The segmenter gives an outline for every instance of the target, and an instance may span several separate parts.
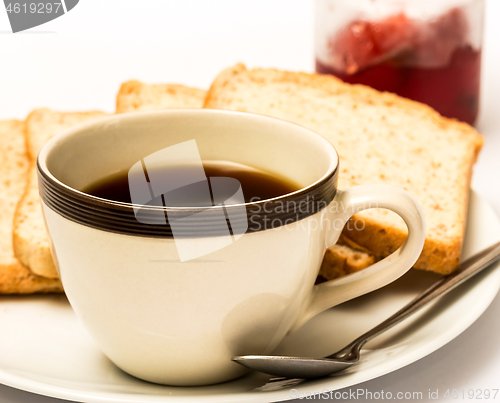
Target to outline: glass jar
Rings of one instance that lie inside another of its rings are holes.
[[[368,85],[378,90],[391,92],[429,105],[445,116],[455,118],[473,124],[477,118],[479,107],[481,56],[484,6],[483,0],[316,0],[315,42],[316,68],[317,73],[332,74],[347,82]]]

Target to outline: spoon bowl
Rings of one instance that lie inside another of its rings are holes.
[[[327,358],[297,357],[280,356],[245,355],[247,356],[234,356],[232,360],[248,368],[269,374],[289,378],[297,378],[306,379],[323,377],[343,370],[357,362],[357,360],[350,360]]]

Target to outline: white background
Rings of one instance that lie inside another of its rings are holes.
[[[100,109],[110,112],[114,111],[114,98],[121,82],[130,79],[162,83],[180,83],[207,89],[219,71],[238,62],[244,62],[250,67],[273,67],[294,70],[312,71],[314,63],[313,46],[314,5],[312,0],[81,0],[77,7],[63,17],[23,33],[11,34],[6,12],[0,7],[0,119],[23,118],[34,108],[44,106],[60,110],[81,110]],[[422,391],[427,402],[428,390],[439,390],[440,401],[457,401],[442,397],[446,389],[500,389],[500,297],[497,297],[487,311],[474,325],[445,347],[408,367],[358,386],[372,391]],[[483,66],[482,108],[477,128],[485,135],[486,143],[473,177],[473,187],[492,204],[496,212],[500,215],[500,76],[500,0],[489,0],[487,10]],[[0,385],[0,403],[50,403],[59,400],[36,396]]]

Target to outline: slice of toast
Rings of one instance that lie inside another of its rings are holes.
[[[200,89],[187,87],[182,85],[168,84],[147,84],[137,81],[129,81],[122,84],[117,96],[116,103],[116,113],[133,112],[133,111],[162,109],[175,108],[199,108],[203,107],[206,91]]]
[[[331,76],[264,69],[248,70],[241,64],[223,71],[212,85],[206,98],[205,107],[245,111],[273,116],[300,124],[321,134],[335,146],[340,156],[339,188],[376,183],[384,183],[402,187],[411,193],[421,204],[427,221],[426,241],[421,255],[416,264],[416,268],[448,274],[458,267],[463,242],[472,169],[483,143],[483,138],[470,125],[442,117],[430,107],[387,93],[382,93],[365,86],[347,84]],[[348,237],[378,256],[386,256],[396,250],[407,238],[407,229],[402,219],[388,210],[373,209],[358,214],[354,217],[364,223],[364,229],[343,231]]]
[[[30,166],[28,170],[28,182],[24,193],[17,206],[14,221],[13,237],[15,254],[19,261],[37,275],[49,278],[57,278],[58,274],[50,252],[49,241],[47,236],[39,197],[36,166],[36,157],[45,142],[64,130],[81,123],[106,116],[103,112],[57,112],[46,109],[39,109],[32,112],[26,120],[26,136],[28,147],[28,154],[30,158]]]
[[[319,273],[319,275],[327,280],[331,280],[349,274],[359,271],[371,265],[377,261],[376,257],[364,248],[356,244],[351,240],[342,235],[341,236],[337,244],[326,250],[322,264]]]
[[[18,261],[14,254],[12,236],[14,215],[17,204],[25,189],[27,181],[27,172],[29,163],[24,132],[24,122],[13,120],[9,121],[0,121],[0,168],[1,172],[0,188],[0,294],[24,294],[42,292],[62,292],[62,285],[58,279],[49,279],[35,275]]]

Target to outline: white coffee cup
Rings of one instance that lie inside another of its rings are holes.
[[[105,354],[119,367],[134,376],[151,382],[174,385],[201,385],[228,381],[244,374],[247,370],[230,360],[233,355],[270,354],[283,338],[319,312],[389,284],[409,270],[418,258],[424,243],[424,218],[418,203],[404,190],[388,185],[369,185],[337,191],[338,157],[332,145],[319,135],[305,128],[288,122],[253,114],[201,109],[146,112],[118,115],[75,127],[55,137],[44,146],[38,158],[39,183],[43,209],[51,241],[51,250],[69,301],[86,328]],[[303,188],[299,191],[270,200],[247,204],[245,208],[262,213],[260,218],[248,213],[254,221],[246,233],[226,246],[200,257],[181,262],[172,233],[160,225],[148,225],[135,220],[133,205],[109,201],[85,194],[82,190],[112,173],[126,170],[152,153],[192,139],[196,141],[202,159],[231,161],[259,168],[291,178]],[[314,286],[326,248],[337,243],[342,227],[354,213],[373,206],[390,209],[400,215],[408,226],[409,234],[405,244],[390,256],[362,271]],[[301,203],[308,208],[278,213],[276,205]],[[267,213],[270,219],[268,226],[261,224]]]

